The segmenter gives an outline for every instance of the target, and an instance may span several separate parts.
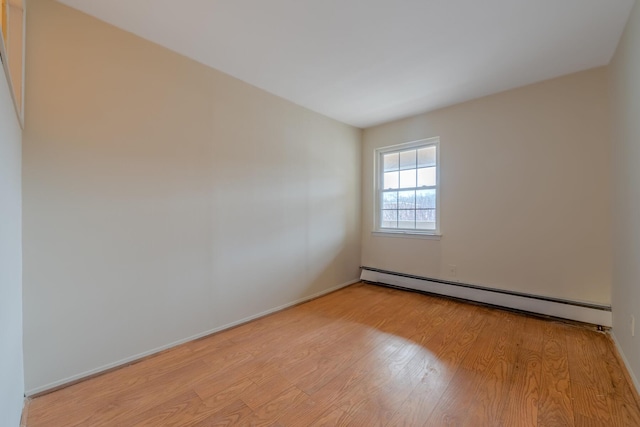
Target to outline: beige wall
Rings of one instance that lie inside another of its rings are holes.
[[[21,139],[22,131],[19,124],[4,69],[0,63],[0,425],[15,426],[19,424],[23,401],[24,385],[23,375],[22,318],[22,291],[21,194]]]
[[[363,158],[363,212],[362,265],[433,278],[440,278],[534,294],[606,304],[610,303],[611,278],[610,154],[606,69],[600,68],[487,97],[448,108],[368,129],[364,133]],[[441,240],[432,240],[374,236],[371,232],[373,228],[373,152],[375,148],[440,135],[441,161]],[[448,265],[457,265],[457,277],[448,276]]]
[[[28,27],[26,118],[24,138],[24,289],[26,390],[33,391],[357,279],[360,256],[360,179],[361,131],[311,112],[49,0],[29,1]]]
[[[621,41],[610,67],[612,88],[613,136],[613,219],[614,229],[613,252],[614,256],[613,271],[612,305],[613,311],[613,332],[628,362],[636,381],[636,386],[640,388],[640,309],[640,83],[640,5],[636,3]],[[636,318],[636,337],[632,337],[629,325],[632,314]]]

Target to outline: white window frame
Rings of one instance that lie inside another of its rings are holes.
[[[373,234],[378,235],[398,237],[409,237],[438,238],[441,236],[440,199],[441,188],[440,177],[440,137],[433,137],[390,146],[382,147],[375,150],[374,155],[374,171],[375,175],[374,184],[374,221]],[[436,186],[422,187],[419,188],[436,189],[436,223],[435,230],[407,229],[402,228],[394,229],[381,227],[381,203],[383,188],[383,181],[384,175],[383,166],[383,155],[385,154],[407,150],[427,147],[436,146]]]

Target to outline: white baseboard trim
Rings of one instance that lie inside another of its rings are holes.
[[[616,337],[614,329],[610,334],[615,346],[618,353],[625,366],[627,372],[632,382],[631,386],[635,387],[636,396],[640,395],[640,383],[633,370],[621,347],[619,342]]]
[[[361,275],[361,280],[369,282],[394,286],[482,303],[500,307],[560,318],[578,321],[608,327],[612,326],[612,315],[610,307],[584,302],[562,300],[548,297],[525,294],[484,287],[415,276],[375,269],[364,266]]]
[[[360,279],[355,279],[316,293],[282,305],[256,314],[191,336],[123,359],[56,381],[26,391],[25,395],[28,397],[61,387],[112,369],[130,364],[139,360],[180,345],[248,322],[305,302],[309,301],[351,285],[360,281]]]

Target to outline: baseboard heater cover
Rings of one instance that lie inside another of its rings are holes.
[[[405,288],[422,292],[446,296],[542,315],[566,319],[608,327],[612,327],[612,315],[610,306],[584,302],[567,300],[504,290],[468,284],[406,274],[363,266],[361,274],[362,281]]]

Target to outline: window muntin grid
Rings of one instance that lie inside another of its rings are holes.
[[[409,230],[422,233],[436,233],[438,229],[438,208],[437,204],[438,194],[438,143],[436,141],[422,144],[411,143],[411,147],[405,148],[399,146],[396,150],[392,148],[379,150],[378,197],[378,209],[377,228],[381,231],[398,231]]]

